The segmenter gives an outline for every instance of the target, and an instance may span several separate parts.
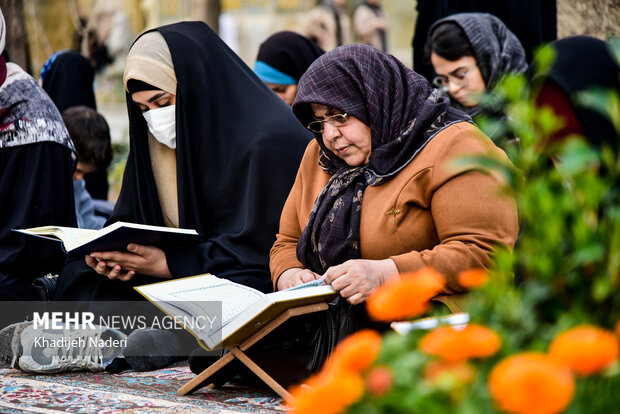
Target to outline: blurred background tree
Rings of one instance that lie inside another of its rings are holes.
[[[7,35],[5,49],[9,55],[11,61],[16,63],[29,72],[31,71],[31,63],[29,43],[27,37],[26,21],[24,14],[24,0],[1,0],[0,5],[5,19]]]

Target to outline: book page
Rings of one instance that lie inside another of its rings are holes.
[[[238,315],[222,327],[221,337],[222,343],[228,346],[233,346],[238,344],[287,310],[296,307],[315,304],[321,302],[328,302],[339,295],[330,284],[321,286],[315,286],[292,290],[286,290],[265,294],[263,299],[258,302]]]
[[[264,295],[269,298],[270,302],[274,303],[279,302],[311,297],[328,295],[336,292],[331,285],[324,284],[318,284],[318,280],[310,282],[304,287],[296,286],[292,288],[274,292]]]
[[[320,278],[307,282],[301,284],[287,289],[284,289],[284,291],[291,291],[310,287],[323,286],[328,284],[325,281],[324,277],[320,277]]]
[[[16,229],[16,231],[27,234],[46,236],[52,236],[62,240],[65,245],[73,240],[95,233],[97,230],[68,227],[58,226],[41,226],[43,227],[38,227],[26,229]]]
[[[192,302],[204,304],[209,301],[222,303],[222,324],[225,324],[235,316],[266,295],[255,289],[210,275],[199,276],[186,278],[139,287],[138,290],[153,300],[168,302]],[[194,310],[194,306],[188,305],[188,309],[194,314],[198,312],[205,314],[213,314],[213,309]],[[219,304],[213,304],[213,308],[219,306]]]

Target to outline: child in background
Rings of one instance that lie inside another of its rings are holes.
[[[85,186],[84,175],[97,171],[106,170],[112,160],[112,154],[110,134],[107,122],[98,112],[86,106],[75,106],[65,110],[62,114],[62,118],[78,153],[78,159],[77,166],[73,175],[74,196],[78,227],[92,229],[101,229],[108,217],[97,214],[93,201]]]

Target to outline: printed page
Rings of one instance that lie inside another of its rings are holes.
[[[178,303],[183,301],[197,303],[203,306],[210,306],[204,302],[218,302],[213,304],[212,309],[197,309],[189,303],[187,308],[193,313],[200,312],[206,314],[212,314],[215,309],[219,307],[221,301],[222,313],[222,324],[226,324],[232,318],[262,298],[264,294],[258,290],[210,275],[201,275],[138,287],[139,291],[153,300]]]
[[[16,231],[27,234],[45,236],[52,236],[62,240],[65,245],[69,244],[74,240],[97,232],[97,230],[58,226],[43,226],[27,229],[16,229]]]
[[[332,286],[324,283],[319,283],[323,281],[318,279],[313,281],[284,290],[273,292],[266,295],[272,303],[295,300],[305,298],[324,296],[329,296],[336,293]]]
[[[124,222],[117,222],[88,234],[85,233],[73,239],[70,243],[66,243],[67,250],[71,250],[77,247],[87,243],[113,231],[122,226]]]
[[[310,287],[323,286],[328,284],[325,281],[324,277],[320,277],[320,278],[310,281],[284,290],[287,291],[291,291]]]

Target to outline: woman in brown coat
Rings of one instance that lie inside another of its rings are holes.
[[[285,289],[323,276],[351,305],[364,302],[372,292],[389,278],[429,265],[447,278],[446,294],[465,291],[455,279],[462,270],[488,266],[495,245],[514,245],[518,230],[516,206],[513,199],[500,193],[502,184],[497,176],[482,172],[480,165],[456,166],[450,161],[465,155],[489,155],[506,160],[506,156],[471,121],[468,115],[450,107],[448,98],[440,97],[425,79],[406,67],[394,57],[366,45],[348,45],[327,53],[315,61],[301,79],[293,109],[299,120],[316,134],[306,150],[295,183],[283,210],[276,242],[271,251],[270,268],[275,289]]]

